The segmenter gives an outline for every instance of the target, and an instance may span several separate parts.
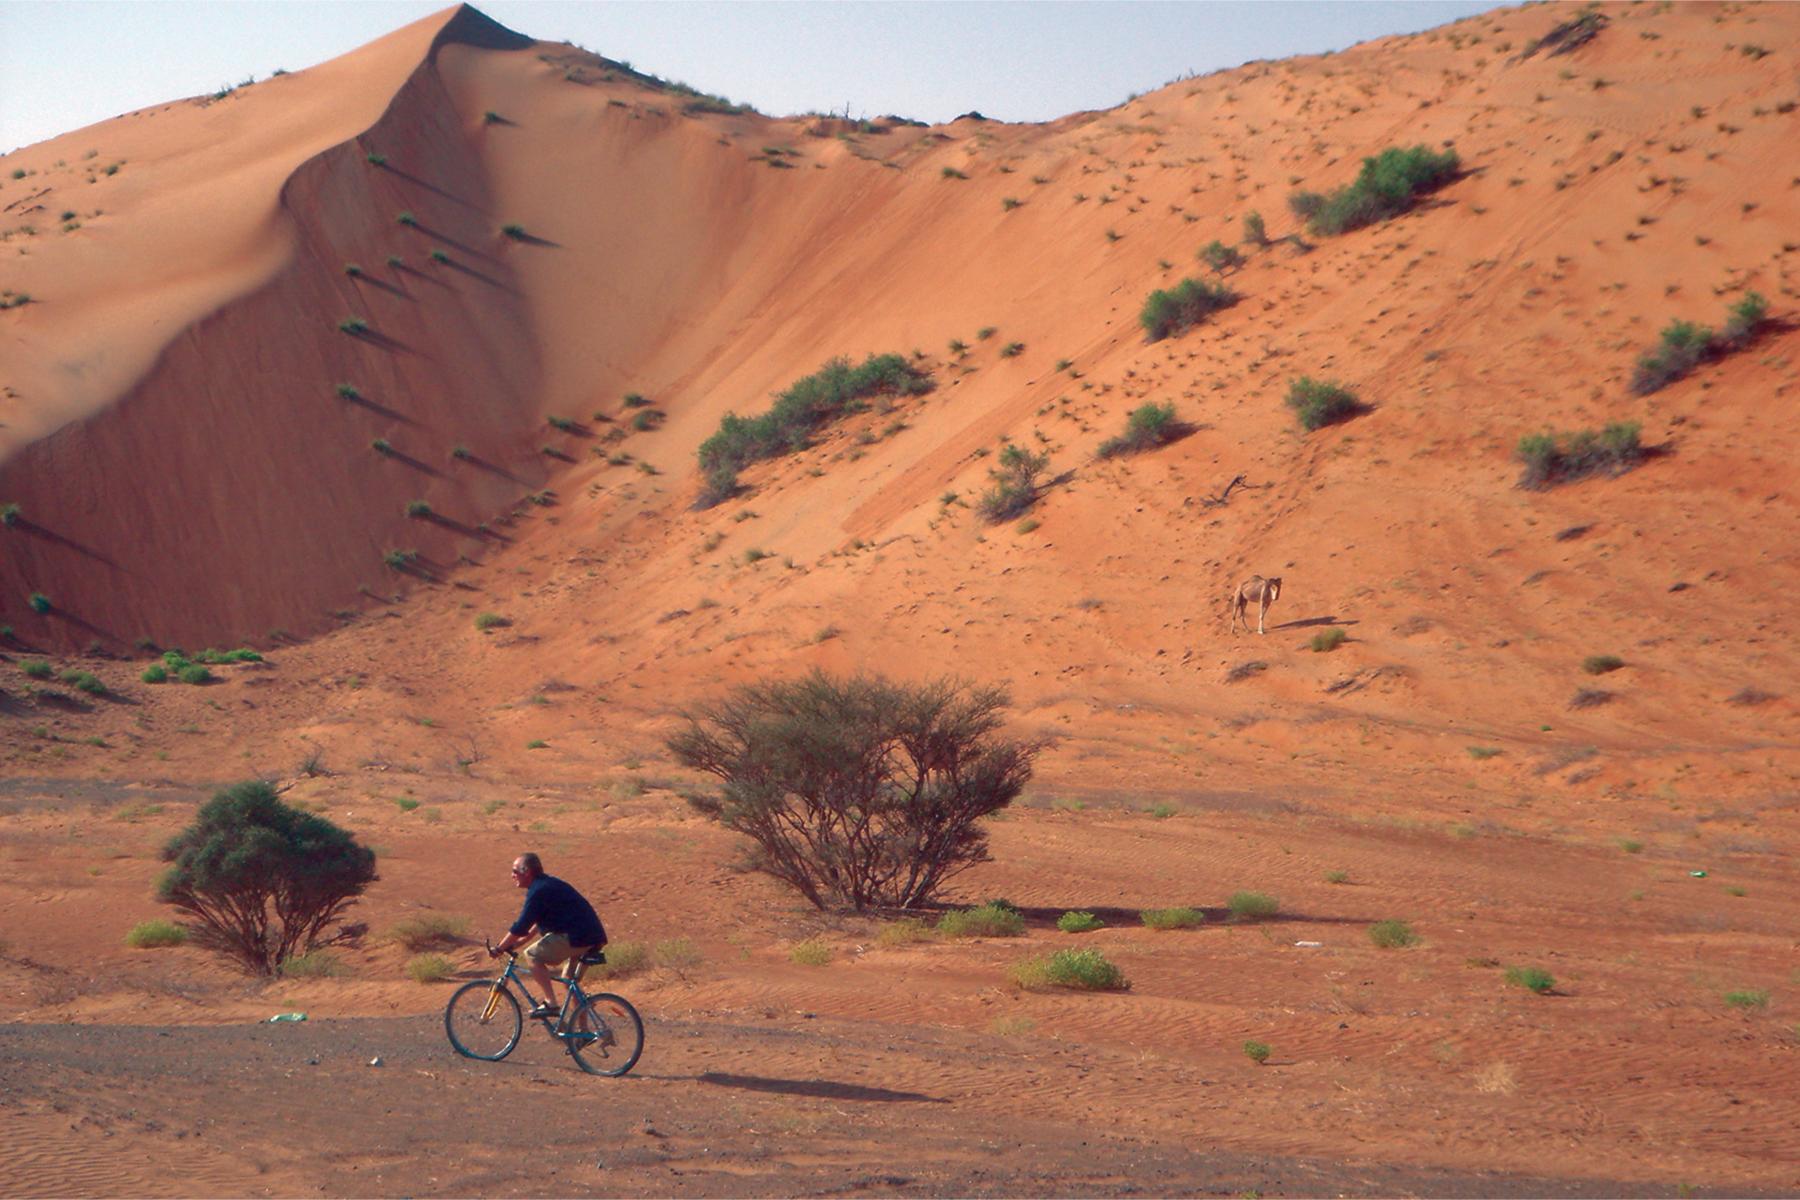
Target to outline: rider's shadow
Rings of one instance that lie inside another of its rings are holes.
[[[696,1078],[703,1083],[746,1090],[845,1101],[906,1102],[949,1103],[947,1099],[924,1094],[822,1080],[795,1080],[710,1072],[706,1072]]]

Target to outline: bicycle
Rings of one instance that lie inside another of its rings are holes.
[[[642,1019],[632,1005],[622,997],[609,993],[586,994],[579,985],[586,967],[605,963],[603,950],[582,956],[559,981],[566,985],[563,1003],[557,1011],[537,1018],[551,1036],[561,1041],[583,1072],[617,1078],[632,1070],[642,1053],[644,1038]],[[525,1016],[513,987],[530,999],[531,994],[516,971],[516,952],[507,952],[505,969],[493,980],[477,980],[464,985],[452,995],[445,1009],[446,1033],[453,1048],[463,1056],[484,1061],[500,1061],[510,1054],[521,1040]]]

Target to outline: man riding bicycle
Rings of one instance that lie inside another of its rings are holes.
[[[534,929],[539,936],[524,949],[533,977],[545,999],[535,1004],[529,1015],[534,1018],[556,1015],[550,967],[574,960],[605,945],[607,940],[601,921],[591,904],[569,883],[544,873],[539,855],[525,852],[512,865],[513,883],[527,892],[523,908],[507,934],[489,953],[495,957],[528,942]]]

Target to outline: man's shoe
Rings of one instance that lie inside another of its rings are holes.
[[[527,1015],[531,1018],[537,1019],[556,1017],[560,1011],[559,1007],[546,1003],[542,1003],[534,1006]]]

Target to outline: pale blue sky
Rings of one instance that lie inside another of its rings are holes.
[[[493,0],[476,6],[516,31],[548,41],[569,40],[638,68],[779,114],[849,108],[852,116],[893,113],[937,123],[974,109],[1001,120],[1042,121],[1085,109],[1105,108],[1189,72],[1205,73],[1251,60],[1338,49],[1381,35],[1418,31],[1497,6],[1490,0],[1180,2],[1015,0],[790,2]],[[429,0],[0,0],[0,153],[141,107],[324,61],[447,5]]]

